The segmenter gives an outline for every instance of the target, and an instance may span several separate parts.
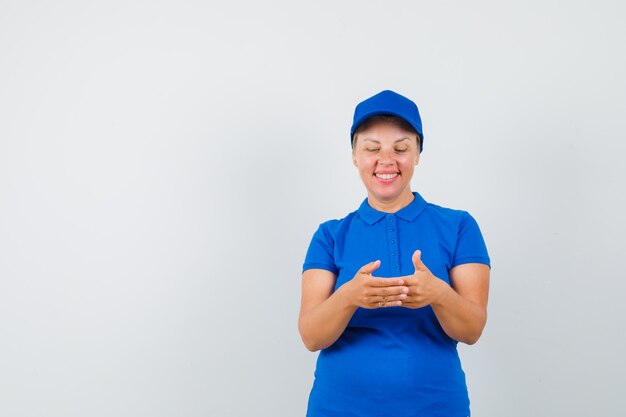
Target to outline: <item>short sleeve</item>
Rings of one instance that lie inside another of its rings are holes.
[[[303,272],[309,269],[323,269],[332,272],[336,275],[338,274],[338,269],[334,260],[334,241],[325,224],[321,224],[313,236],[306,255],[303,267]]]
[[[474,218],[468,212],[464,212],[460,222],[456,246],[451,267],[452,268],[458,265],[468,263],[480,263],[485,264],[491,267],[490,260],[482,234],[478,225]]]

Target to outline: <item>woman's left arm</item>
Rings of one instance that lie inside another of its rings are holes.
[[[404,277],[405,283],[409,288],[407,299],[402,302],[402,306],[413,308],[419,308],[427,305],[431,306],[440,324],[447,335],[455,340],[469,344],[473,344],[477,342],[481,335],[487,320],[487,307],[489,287],[490,269],[488,265],[477,263],[470,263],[458,265],[449,271],[450,286],[445,282],[433,275],[420,258],[420,251],[416,251],[413,256],[415,271],[414,276]]]

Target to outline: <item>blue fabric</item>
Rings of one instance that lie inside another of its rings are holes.
[[[467,387],[457,351],[457,342],[446,335],[439,324],[430,305],[419,309],[396,307],[373,309],[358,308],[342,335],[334,344],[319,353],[315,374],[315,379],[309,400],[307,417],[357,416],[370,417],[465,417],[470,415]],[[331,220],[320,225],[313,237],[302,269],[325,269],[337,275],[335,290],[354,277],[360,267],[374,260],[381,260],[381,266],[373,275],[379,277],[393,277],[413,274],[412,253],[419,248],[422,252],[422,260],[432,273],[449,284],[448,270],[463,263],[491,264],[478,224],[467,212],[445,208],[426,202],[418,193],[414,193],[414,199],[408,206],[392,214],[377,211],[369,206],[366,198],[358,210],[339,220]]]

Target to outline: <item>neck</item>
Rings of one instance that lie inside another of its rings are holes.
[[[394,213],[407,206],[414,200],[414,196],[410,189],[407,188],[407,191],[398,196],[394,199],[390,200],[384,200],[376,199],[375,197],[368,193],[368,204],[373,208],[378,211],[389,213]]]

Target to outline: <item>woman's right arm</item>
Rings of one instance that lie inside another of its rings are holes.
[[[336,280],[335,274],[329,271],[321,269],[311,269],[304,271],[302,279],[302,299],[298,325],[301,337],[306,347],[311,351],[316,351],[330,346],[340,337],[358,307],[369,308],[388,307],[401,305],[401,300],[405,299],[408,288],[403,286],[404,280],[398,279],[374,278],[371,274],[380,266],[380,261],[375,261],[362,267],[352,279],[333,292]]]

